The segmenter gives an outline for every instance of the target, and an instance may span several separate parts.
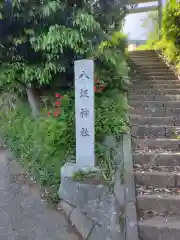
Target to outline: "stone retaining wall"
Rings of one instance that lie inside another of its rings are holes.
[[[83,239],[94,240],[138,240],[136,215],[135,198],[134,183],[132,171],[132,158],[130,150],[131,147],[128,135],[126,135],[121,137],[118,142],[114,137],[107,137],[104,143],[107,147],[115,149],[112,161],[114,162],[116,170],[114,176],[113,186],[109,186],[103,183],[94,184],[74,181],[72,178],[73,173],[77,171],[78,167],[73,163],[66,163],[61,170],[61,184],[59,190],[59,195],[61,200],[59,206],[64,210],[65,214],[81,235]]]

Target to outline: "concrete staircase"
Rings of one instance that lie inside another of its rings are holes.
[[[176,138],[175,131],[180,136],[180,81],[177,77],[155,51],[135,51],[129,53],[130,58],[129,63],[135,71],[132,76],[132,83],[128,94],[130,107],[131,133],[132,137],[133,157],[137,198],[137,204],[139,232],[139,236],[140,240],[180,240],[180,141]]]

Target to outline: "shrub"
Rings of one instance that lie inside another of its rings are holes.
[[[4,108],[7,110],[1,115],[0,124],[0,133],[4,138],[9,149],[14,153],[17,160],[34,176],[38,179],[43,187],[47,186],[53,188],[54,193],[57,193],[60,181],[60,168],[68,159],[75,155],[74,110],[74,105],[70,103],[73,98],[71,92],[67,95],[68,102],[64,106],[63,113],[59,117],[49,116],[44,108],[42,115],[37,119],[32,119],[30,111],[27,110],[27,105],[18,101],[17,100],[15,108]],[[96,117],[95,121],[96,139],[96,155],[98,159],[98,164],[101,164],[101,169],[106,178],[110,180],[112,172],[107,172],[107,161],[104,150],[102,147],[102,141],[104,140],[104,136],[109,135],[118,135],[126,131],[126,114],[127,108],[124,95],[115,90],[111,91],[96,96]],[[108,164],[112,164],[110,161]]]
[[[60,181],[60,167],[70,158],[75,157],[75,140],[74,117],[74,90],[63,92],[56,90],[64,96],[61,100],[61,104],[60,113],[54,115],[54,110],[56,98],[48,95],[46,99],[42,99],[42,104],[40,117],[36,119],[32,118],[27,103],[21,101],[14,95],[1,94],[2,103],[1,108],[2,112],[0,120],[0,134],[5,138],[7,145],[15,154],[17,159],[41,182],[42,186],[47,186],[52,188],[56,196]],[[127,130],[127,107],[126,96],[122,88],[128,81],[128,71],[126,59],[125,48],[126,44],[121,45],[121,38],[125,43],[125,37],[118,34],[117,38],[102,43],[92,56],[96,64],[96,70],[95,74],[97,79],[105,86],[102,91],[96,93],[95,102],[95,126],[96,148],[97,163],[101,168],[103,174],[110,182],[112,177],[112,159],[108,157],[107,152],[102,143],[106,135],[111,135],[118,136]]]
[[[154,38],[149,38],[146,43],[145,45],[139,47],[138,49],[153,49],[160,50],[170,63],[174,63],[177,67],[177,71],[179,69],[180,61],[180,3],[176,0],[168,0],[163,10],[163,17],[162,22],[161,37],[160,41],[157,41],[156,37]]]
[[[56,194],[60,179],[60,168],[64,163],[67,157],[73,154],[75,149],[73,133],[73,109],[67,94],[66,94],[63,100],[63,113],[58,117],[48,116],[46,110],[42,111],[41,117],[37,119],[32,119],[30,110],[26,107],[28,106],[17,99],[15,103],[15,107],[7,107],[7,97],[4,101],[5,104],[3,108],[4,111],[1,114],[0,125],[0,133],[4,138],[8,147],[14,154],[16,158],[24,167],[30,171],[30,173],[38,179],[43,187],[46,186],[51,187]]]

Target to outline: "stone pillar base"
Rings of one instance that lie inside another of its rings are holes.
[[[61,184],[59,190],[60,206],[64,211],[68,218],[78,231],[84,239],[93,240],[124,240],[124,228],[121,229],[120,218],[121,220],[121,209],[119,205],[118,201],[114,193],[114,190],[110,188],[106,182],[101,176],[100,172],[97,168],[81,167],[73,163],[66,163],[61,170]],[[84,172],[83,178],[81,179],[80,175],[77,174],[78,171]],[[77,177],[77,180],[73,178]]]

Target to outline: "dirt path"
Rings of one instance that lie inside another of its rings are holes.
[[[8,161],[7,155],[5,151],[0,151],[0,239],[3,240],[72,240],[79,240],[78,236],[75,233],[73,228],[69,224],[65,218],[63,214],[55,210],[51,207],[44,201],[40,198],[40,194],[38,188],[33,183],[31,184],[27,181],[24,180],[24,177],[18,165],[13,161]]]

